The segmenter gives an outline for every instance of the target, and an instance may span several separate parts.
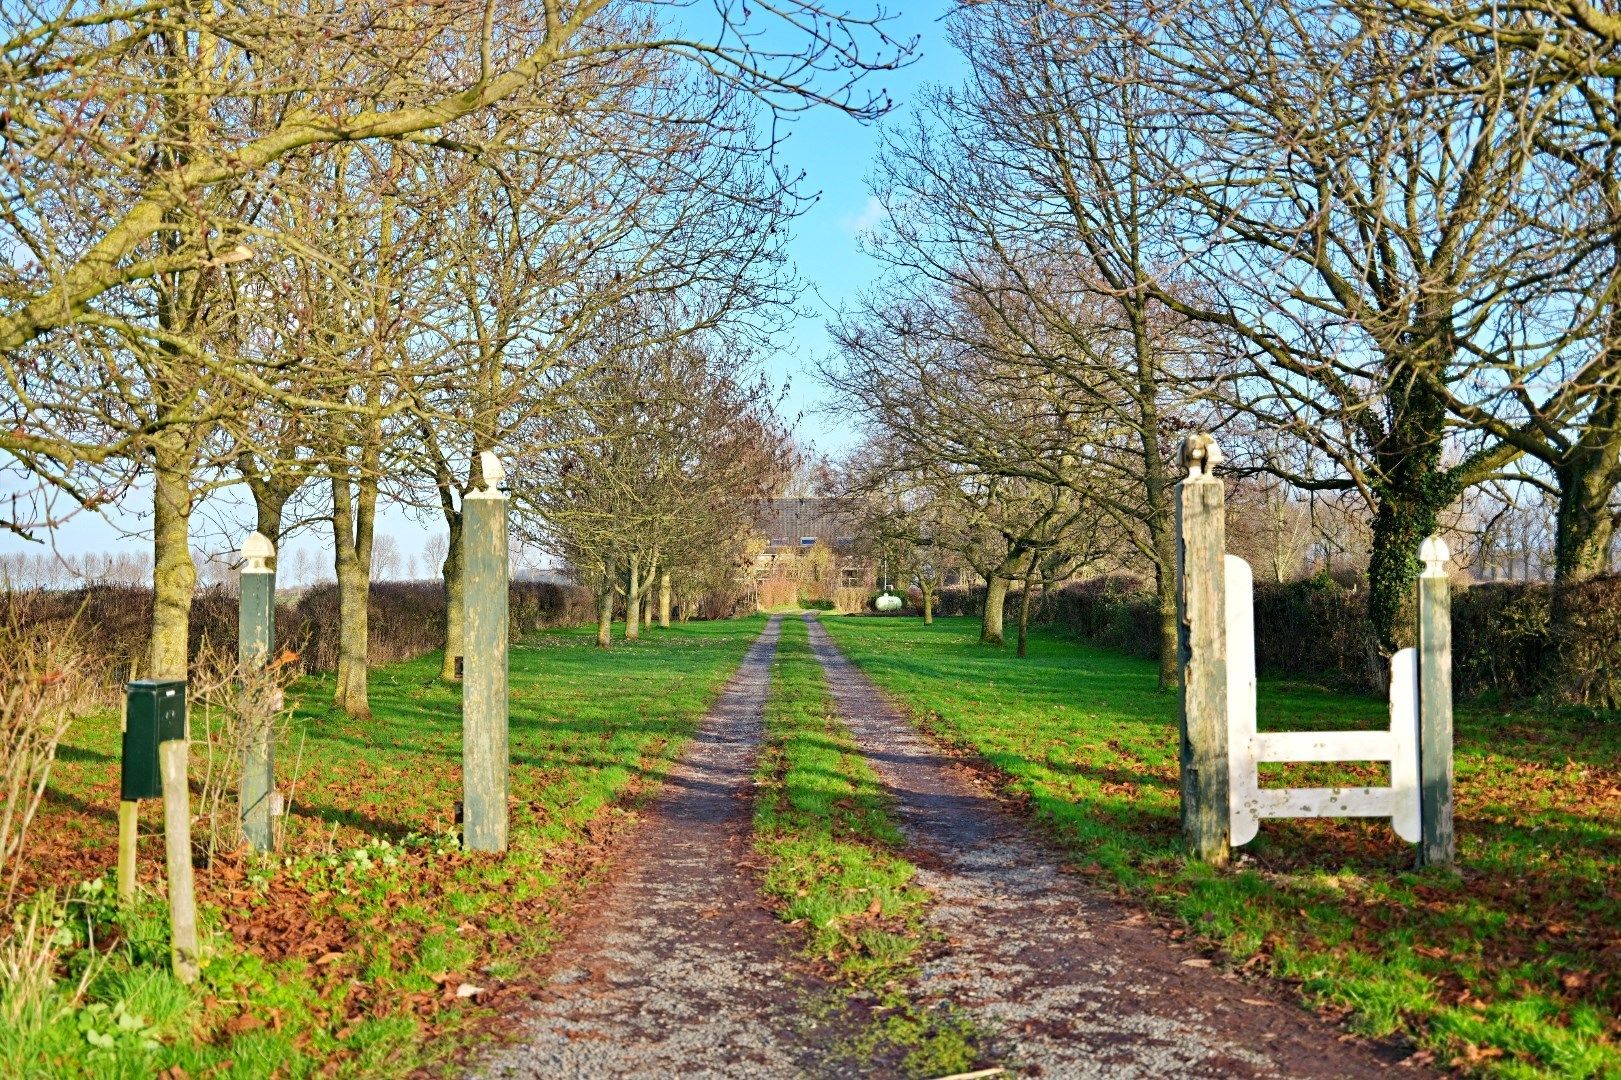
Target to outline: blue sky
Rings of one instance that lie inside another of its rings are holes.
[[[850,445],[851,432],[833,417],[815,411],[826,398],[811,374],[813,359],[831,352],[826,320],[876,276],[880,267],[860,251],[859,234],[876,223],[877,209],[866,183],[883,126],[904,120],[921,86],[961,79],[964,61],[947,45],[941,17],[950,5],[933,0],[897,14],[885,27],[896,40],[919,39],[918,57],[905,68],[872,76],[872,84],[887,89],[896,107],[886,119],[865,125],[830,109],[815,109],[793,118],[779,153],[785,170],[805,172],[805,190],[820,193],[816,204],[794,222],[788,250],[807,289],[798,305],[803,311],[783,337],[781,350],[766,361],[770,377],[791,387],[784,410],[803,415],[796,432],[802,444],[833,454]],[[126,501],[138,514],[79,515],[56,531],[52,541],[63,554],[149,550],[149,541],[140,534],[145,525],[145,491],[134,491]],[[227,538],[248,528],[244,500],[227,495],[211,497],[194,522],[193,544],[211,552],[230,544]],[[442,533],[442,526],[417,520],[400,507],[388,506],[380,513],[379,532],[393,536],[406,556],[421,552],[431,533]],[[284,556],[304,548],[329,568],[330,539],[307,534],[290,540]],[[9,534],[0,534],[0,552],[42,550]]]
[[[801,439],[828,453],[848,447],[852,434],[834,418],[812,412],[825,398],[810,373],[811,360],[832,350],[825,326],[832,310],[850,301],[881,269],[859,249],[858,234],[877,223],[879,210],[866,185],[883,127],[905,120],[920,88],[931,83],[960,81],[965,67],[961,58],[947,43],[940,18],[950,5],[933,1],[897,15],[888,30],[897,39],[919,38],[919,57],[906,68],[874,76],[874,83],[887,89],[896,107],[883,121],[864,125],[831,110],[814,110],[797,120],[782,153],[786,165],[807,172],[807,189],[821,192],[820,202],[796,222],[789,250],[809,288],[800,305],[810,314],[795,321],[783,350],[770,365],[773,375],[791,380],[790,411],[806,413],[798,428]]]

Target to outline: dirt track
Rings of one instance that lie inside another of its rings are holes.
[[[1198,953],[1174,947],[1150,928],[1144,915],[1101,896],[1077,877],[1058,873],[1059,855],[1034,837],[1029,824],[975,786],[967,769],[936,750],[887,704],[869,680],[840,654],[821,626],[812,621],[811,640],[841,714],[898,804],[899,823],[915,849],[908,853],[937,902],[931,918],[950,946],[925,967],[919,990],[951,1001],[994,1034],[985,1047],[994,1061],[1028,1075],[1063,1077],[1103,1076],[1364,1077],[1387,1075],[1397,1053],[1351,1038],[1279,998],[1207,967]]]
[[[617,861],[609,885],[593,894],[592,908],[555,953],[556,968],[519,1041],[477,1068],[473,1075],[493,1077],[704,1077],[793,1076],[815,1071],[836,1031],[805,1019],[805,1004],[827,989],[792,962],[789,932],[766,910],[749,875],[753,772],[779,624],[774,618],[749,652]]]
[[[950,1003],[975,1021],[986,1057],[1016,1075],[1055,1077],[1366,1077],[1388,1075],[1400,1052],[1352,1038],[1264,989],[1223,973],[1153,929],[1144,914],[1100,896],[1080,878],[1060,873],[1061,858],[1036,836],[1030,823],[981,790],[966,767],[932,748],[841,655],[816,621],[809,619],[812,644],[842,715],[892,794],[923,886],[934,896],[931,920],[944,939],[919,976],[918,995]],[[516,1042],[471,1071],[480,1077],[752,1077],[894,1075],[886,1062],[857,1065],[836,1051],[863,1019],[831,1005],[837,995],[794,958],[795,940],[768,911],[756,889],[750,843],[754,772],[780,619],[772,618],[703,724],[691,748],[616,860],[609,879],[555,953],[552,976]]]

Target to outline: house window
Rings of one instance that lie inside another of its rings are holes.
[[[841,574],[841,583],[844,588],[856,588],[861,586],[862,582],[862,571],[858,568],[851,568],[847,567],[842,569]]]
[[[814,536],[802,536],[800,539],[800,544],[801,548],[811,548],[816,542],[817,538]]]

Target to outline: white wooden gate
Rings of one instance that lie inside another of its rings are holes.
[[[1395,653],[1391,665],[1389,729],[1321,732],[1257,732],[1252,571],[1243,559],[1229,554],[1225,558],[1228,742],[1231,844],[1237,847],[1255,838],[1262,818],[1303,817],[1388,817],[1396,834],[1410,843],[1420,841],[1418,654],[1412,647]],[[1257,767],[1264,762],[1310,762],[1389,761],[1391,780],[1389,787],[1305,788],[1260,788]]]

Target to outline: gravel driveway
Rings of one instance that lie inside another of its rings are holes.
[[[1351,1037],[1263,987],[1241,981],[1155,931],[1144,914],[1100,895],[1080,878],[1059,872],[1062,856],[1036,836],[1030,822],[989,795],[967,767],[933,748],[838,651],[818,622],[808,618],[812,643],[842,717],[897,802],[896,813],[922,884],[933,896],[930,920],[943,939],[924,966],[915,994],[959,1008],[980,1031],[983,1054],[1015,1075],[1053,1077],[1266,1077],[1361,1078],[1390,1075],[1402,1051]],[[781,618],[771,618],[590,901],[552,958],[557,966],[515,1040],[471,1069],[469,1076],[494,1078],[761,1077],[896,1075],[892,1061],[857,1066],[839,1050],[869,1019],[794,958],[798,940],[772,914],[758,893],[751,843],[755,764]]]
[[[557,949],[558,968],[516,1042],[473,1070],[473,1076],[554,1078],[681,1077],[703,1078],[796,1076],[814,1072],[840,1033],[835,1022],[808,1020],[806,1004],[828,990],[792,962],[793,941],[764,905],[750,876],[753,773],[780,619],[773,618],[745,658],[632,837],[589,914]]]
[[[809,618],[812,644],[845,722],[898,802],[898,822],[914,849],[906,854],[920,867],[920,882],[937,900],[930,919],[948,940],[946,950],[926,965],[919,992],[951,1001],[991,1034],[983,1045],[993,1060],[1025,1075],[1056,1077],[1388,1077],[1401,1051],[1352,1038],[1275,995],[1212,969],[1193,951],[1179,949],[1154,932],[1143,915],[1098,894],[1077,877],[1059,873],[1060,855],[1034,836],[1029,824],[976,786],[968,769],[937,750],[885,701],[867,677],[845,659],[819,624]]]

